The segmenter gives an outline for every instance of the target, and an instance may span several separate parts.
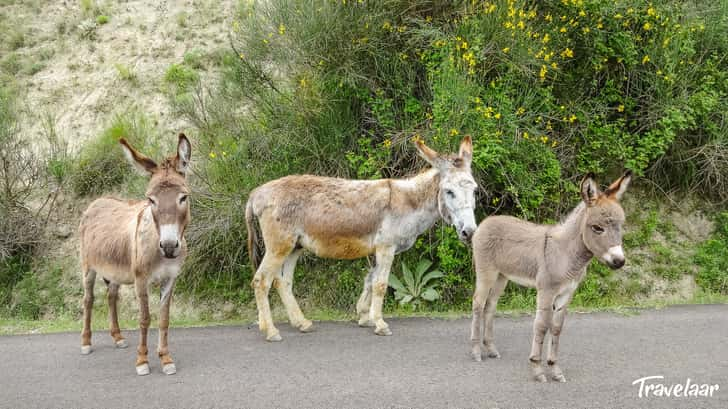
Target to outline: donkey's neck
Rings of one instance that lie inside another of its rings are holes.
[[[395,211],[403,216],[409,217],[413,216],[417,217],[418,235],[431,227],[441,217],[438,208],[438,198],[440,178],[439,171],[435,169],[429,169],[412,177],[404,179],[393,180],[392,187],[392,206]]]
[[[583,201],[570,213],[564,221],[550,229],[547,233],[547,239],[555,242],[554,248],[559,254],[557,256],[563,260],[568,260],[567,267],[564,272],[566,279],[577,279],[590,260],[594,256],[584,243],[582,233],[583,220],[586,213],[586,208]]]

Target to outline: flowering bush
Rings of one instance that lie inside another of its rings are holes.
[[[224,59],[222,80],[208,100],[201,99],[190,116],[200,128],[208,162],[203,171],[211,191],[228,193],[232,200],[209,204],[197,217],[213,219],[229,213],[232,221],[198,236],[196,264],[203,271],[217,271],[221,266],[205,265],[205,259],[225,258],[223,270],[249,274],[245,253],[212,243],[233,243],[242,234],[234,212],[254,185],[286,174],[302,172],[361,178],[395,177],[410,174],[425,165],[416,158],[409,140],[422,137],[441,151],[453,151],[464,134],[472,135],[475,146],[473,166],[480,186],[478,205],[479,214],[509,213],[540,221],[557,217],[579,200],[575,184],[590,170],[609,178],[627,168],[665,188],[697,189],[714,198],[728,199],[728,143],[726,128],[728,80],[728,41],[726,8],[708,7],[709,3],[583,0],[537,2],[521,0],[436,2],[342,0],[317,1],[273,0],[242,4],[231,26],[233,54]],[[470,261],[462,246],[444,230],[419,243],[425,255],[453,267],[445,272],[443,302],[462,302],[461,293],[448,297],[448,283],[460,283],[458,276],[470,277]]]

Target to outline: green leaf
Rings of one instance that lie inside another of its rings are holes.
[[[416,284],[415,286],[413,275],[412,273],[403,262],[402,264],[403,274],[403,278],[407,287],[408,291],[413,294],[415,294],[416,288]]]
[[[388,281],[389,287],[393,288],[396,291],[407,291],[401,282],[394,274],[390,274],[389,276],[389,280]]]
[[[439,298],[440,296],[438,292],[433,287],[429,287],[422,293],[421,298],[428,301],[433,301]]]
[[[413,300],[413,296],[408,294],[409,295],[404,296],[400,301],[400,304],[403,305],[407,304],[408,303]]]
[[[432,270],[434,271],[431,271],[423,277],[420,283],[420,287],[425,287],[430,280],[443,277],[444,275],[441,271],[437,270]]]
[[[424,260],[420,260],[415,269],[415,276],[418,277],[422,277],[426,271],[430,268],[433,263],[432,261],[427,259],[422,259]]]

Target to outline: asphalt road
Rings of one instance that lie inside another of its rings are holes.
[[[139,378],[134,369],[136,331],[125,331],[132,346],[126,350],[116,349],[106,331],[94,333],[94,352],[88,356],[80,356],[78,333],[0,337],[0,408],[177,408],[220,407],[281,408],[420,407],[527,408],[534,407],[728,408],[728,305],[675,307],[625,316],[608,313],[571,314],[567,319],[561,341],[561,365],[568,382],[539,384],[529,380],[527,358],[529,352],[532,317],[496,319],[496,337],[502,358],[475,363],[469,357],[469,320],[389,319],[394,336],[379,337],[351,322],[317,323],[315,333],[300,334],[287,325],[279,325],[284,342],[266,343],[255,327],[216,327],[170,330],[171,350],[177,365],[177,375],[162,375],[159,362],[152,354],[152,374]],[[666,386],[685,382],[720,385],[712,397],[638,397],[639,386],[631,384],[638,378],[662,374]],[[150,338],[156,348],[156,331],[151,332]]]

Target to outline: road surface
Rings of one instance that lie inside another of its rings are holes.
[[[728,408],[728,305],[706,306],[683,306],[644,311],[630,317],[609,313],[571,314],[567,319],[561,341],[561,365],[568,382],[539,384],[529,380],[527,358],[530,347],[532,317],[497,317],[495,332],[502,358],[473,362],[469,357],[469,320],[390,319],[393,337],[379,337],[351,322],[317,323],[314,333],[300,334],[284,323],[279,325],[284,342],[266,343],[255,327],[219,327],[176,329],[170,331],[171,350],[177,364],[177,375],[162,375],[157,357],[151,354],[152,374],[139,378],[134,369],[136,331],[125,331],[132,346],[126,350],[116,349],[106,331],[93,333],[94,353],[81,357],[78,333],[0,337],[0,407],[5,408],[258,408],[389,408],[430,407],[517,408],[536,407],[561,408],[591,407],[668,408]],[[665,376],[656,382],[667,386],[684,383],[719,385],[712,397],[639,397],[639,387],[632,382],[646,376]],[[150,351],[156,347],[156,331],[150,332]]]

